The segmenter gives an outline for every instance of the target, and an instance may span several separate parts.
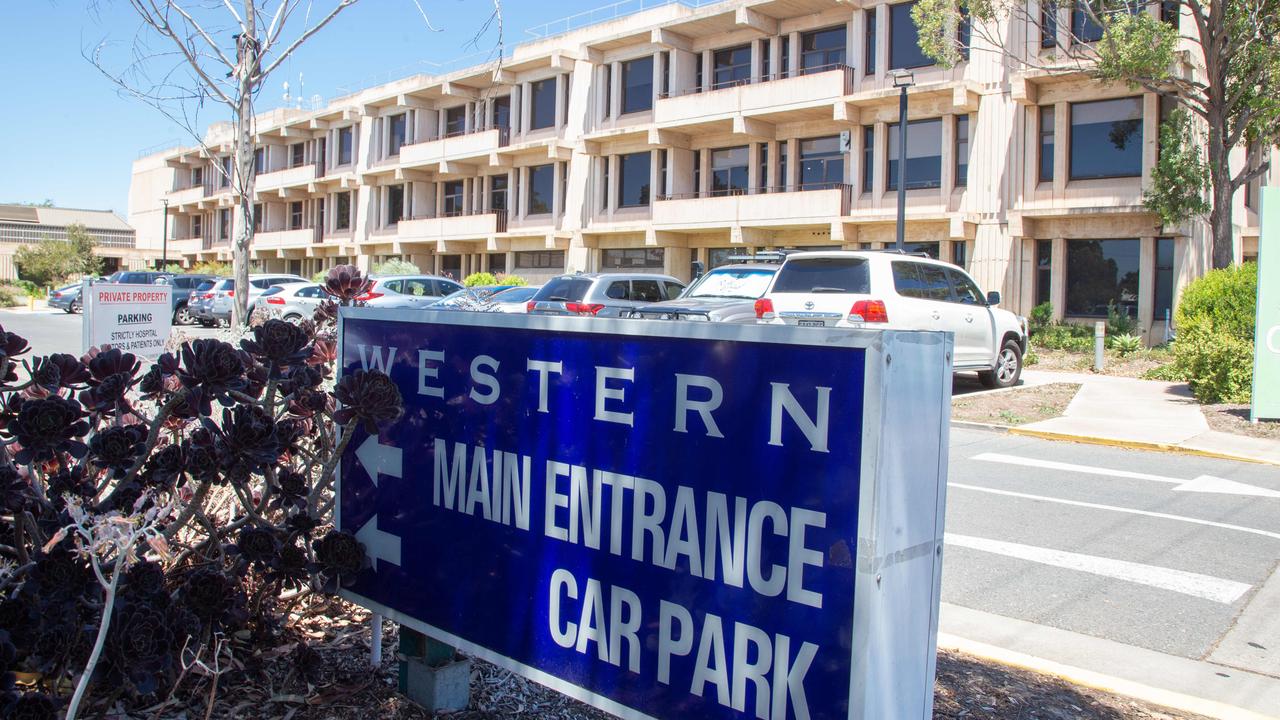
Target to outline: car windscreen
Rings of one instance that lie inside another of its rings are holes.
[[[772,293],[831,293],[866,294],[870,292],[869,269],[866,259],[855,257],[816,257],[808,258],[788,259],[779,271]]]
[[[593,280],[583,277],[557,277],[546,283],[533,299],[540,301],[559,301],[576,302],[583,299],[591,286]]]
[[[199,292],[205,292],[210,290],[214,287],[215,283],[214,281],[203,281],[197,286],[196,291]]]
[[[495,292],[489,299],[494,302],[507,303],[522,303],[532,298],[538,292],[539,288],[535,287],[512,287]]]
[[[681,297],[686,298],[731,298],[756,299],[762,296],[775,272],[771,269],[731,269],[727,270],[714,270],[703,277]]]

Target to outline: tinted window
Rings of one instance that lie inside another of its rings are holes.
[[[317,298],[321,297],[325,294],[321,288],[317,286],[308,286],[300,289],[294,294],[298,297],[309,298]]]
[[[530,167],[528,174],[528,213],[532,215],[552,213],[553,204],[554,180],[554,168],[552,164]]]
[[[1041,106],[1039,110],[1039,146],[1038,181],[1043,182],[1053,182],[1054,171],[1055,111],[1053,106]]]
[[[549,78],[531,83],[530,128],[534,130],[555,126],[555,114],[556,78]]]
[[[941,187],[942,151],[942,123],[940,118],[908,122],[906,157],[906,190]],[[887,160],[887,189],[896,191],[898,178],[899,132],[898,123],[888,125]]]
[[[1173,297],[1174,242],[1172,238],[1165,237],[1155,239],[1156,252],[1153,313],[1156,323],[1164,322],[1167,314],[1171,313]]]
[[[969,155],[969,118],[966,114],[956,117],[955,134],[955,186],[966,186]]]
[[[933,65],[933,61],[922,52],[918,44],[918,32],[910,12],[916,3],[912,2],[890,5],[890,69],[911,68]]]
[[[515,253],[515,267],[529,269],[556,269],[563,268],[565,263],[563,250],[555,251],[524,251]]]
[[[1085,317],[1106,317],[1111,304],[1120,312],[1131,317],[1136,315],[1139,285],[1140,243],[1139,239],[1109,239],[1105,240],[1067,240],[1067,286],[1066,315]]]
[[[1074,180],[1096,178],[1141,176],[1142,166],[1142,98],[1123,98],[1096,102],[1074,103],[1070,106],[1071,137],[1070,142],[1070,178]]]
[[[955,301],[966,304],[985,305],[985,299],[976,284],[964,273],[954,270],[948,270],[952,285]]]
[[[462,285],[446,280],[435,280],[436,291],[435,294],[441,296],[449,294],[464,288]]]
[[[1051,288],[1052,253],[1052,240],[1036,240],[1036,277],[1035,282],[1036,304],[1050,302]]]
[[[262,289],[270,286],[270,282],[265,279],[251,279],[250,283],[253,287]]]
[[[445,132],[446,136],[460,135],[465,131],[466,109],[465,105],[446,109],[445,114]]]
[[[416,278],[404,280],[402,288],[400,292],[407,295],[418,296],[426,296],[432,294],[431,282],[425,279]]]
[[[740,194],[748,189],[749,166],[749,150],[747,146],[736,147],[711,151],[711,195]]]
[[[802,187],[810,189],[819,189],[835,187],[843,183],[843,155],[840,151],[839,136],[831,136],[800,141],[800,183]]]
[[[628,249],[605,249],[601,251],[601,268],[608,269],[634,270],[641,269],[662,269],[664,264],[664,248],[630,248]]]
[[[789,260],[783,264],[772,291],[778,293],[835,292],[864,294],[869,292],[869,271],[866,261],[861,258],[828,257]]]
[[[392,280],[380,283],[380,289],[398,293],[401,292],[402,285],[402,281],[398,280]]]
[[[905,297],[919,298],[924,296],[922,281],[917,269],[919,263],[905,262],[892,262],[892,269],[895,291],[898,295]]]
[[[618,185],[618,207],[635,207],[648,205],[650,201],[650,177],[651,153],[647,151],[619,156],[620,171]]]
[[[677,283],[668,281],[663,281],[663,286],[665,290],[667,299],[674,299],[678,297],[682,294],[684,287]]]
[[[582,299],[592,284],[592,279],[584,277],[557,277],[547,282],[533,299],[542,300],[577,301]]]
[[[388,156],[397,156],[406,139],[406,114],[402,113],[389,118],[389,139]]]
[[[222,280],[218,282],[216,286],[216,290],[223,291],[232,290],[234,287],[234,280],[228,278]]]
[[[845,64],[846,29],[844,25],[801,34],[801,50],[800,65],[801,73],[830,69],[835,66]]]
[[[921,295],[923,299],[942,301],[950,301],[951,293],[950,286],[946,271],[940,267],[921,263],[917,263],[917,270],[920,279]]]
[[[267,288],[261,295],[265,297],[279,294],[282,290],[283,287],[277,286]]]
[[[750,80],[751,74],[751,45],[746,45],[716,51],[713,55],[713,72],[712,87],[717,88],[741,84]]]
[[[632,280],[632,291],[630,299],[634,301],[645,302],[657,302],[665,300],[658,280],[638,280]]]
[[[197,292],[204,292],[210,290],[215,286],[215,282],[211,281],[204,281],[196,288]]]
[[[606,297],[613,299],[625,299],[628,297],[629,287],[628,281],[614,281],[609,284],[606,290]]]
[[[622,114],[643,111],[651,109],[653,100],[653,57],[649,56],[622,63]]]

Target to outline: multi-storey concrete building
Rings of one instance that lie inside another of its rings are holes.
[[[427,270],[460,277],[477,270],[515,272],[534,280],[567,270],[649,269],[688,278],[694,259],[714,267],[731,255],[766,248],[883,248],[895,239],[898,71],[910,69],[906,239],[911,247],[967,267],[986,288],[1002,290],[1007,306],[1022,312],[1050,300],[1061,317],[1103,317],[1111,304],[1159,334],[1180,287],[1206,269],[1211,255],[1203,221],[1165,228],[1141,203],[1158,151],[1158,123],[1167,109],[1153,93],[1091,80],[1081,72],[1026,70],[1021,58],[1051,63],[1038,25],[1012,22],[995,33],[1010,39],[1004,48],[989,48],[975,32],[966,58],[949,70],[935,65],[918,49],[910,4],[867,0],[684,0],[518,45],[510,58],[438,76],[417,75],[340,97],[316,111],[280,110],[257,117],[257,230],[251,256],[260,269],[309,274],[341,261],[367,266],[385,258],[407,258]],[[130,218],[149,245],[159,243],[161,200],[169,201],[171,250],[190,260],[229,258],[233,199],[216,166],[229,167],[230,126],[211,127],[205,147],[168,150],[135,162]],[[1238,197],[1238,258],[1257,248],[1253,190]],[[1071,28],[1070,10],[1058,10],[1057,28]]]
[[[81,224],[96,243],[95,253],[103,259],[104,272],[109,273],[119,269],[133,269],[145,266],[150,259],[150,254],[136,248],[134,229],[112,211],[0,204],[0,280],[12,280],[18,278],[14,257],[19,247],[36,245],[43,242],[67,240],[68,227]]]

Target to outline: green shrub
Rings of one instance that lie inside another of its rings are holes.
[[[1034,349],[1029,347],[1024,355],[1023,361],[1025,366],[1035,365],[1039,363],[1039,358]]]
[[[1032,339],[1035,345],[1045,349],[1087,352],[1092,350],[1094,342],[1092,328],[1080,325],[1062,324],[1052,324],[1040,328],[1033,332]]]
[[[1132,335],[1134,330],[1138,329],[1138,322],[1136,318],[1129,317],[1128,313],[1122,313],[1115,303],[1107,303],[1107,335]]]
[[[417,266],[410,262],[402,260],[389,260],[373,266],[370,274],[374,276],[405,275],[414,275],[421,274],[421,270]]]
[[[7,286],[0,286],[0,307],[9,307],[17,304],[17,300],[14,292],[14,288],[6,285]]]
[[[1257,267],[1254,262],[1210,272],[1188,285],[1184,291],[1176,313],[1177,338],[1172,346],[1175,359],[1173,372],[1186,379],[1199,401],[1207,403],[1229,402],[1246,403],[1250,398],[1253,368],[1253,349],[1257,288]]]
[[[1109,347],[1117,352],[1120,357],[1126,357],[1140,351],[1143,346],[1141,337],[1133,334],[1122,334],[1109,337]]]
[[[1044,302],[1034,307],[1031,311],[1029,317],[1029,323],[1032,330],[1036,330],[1050,325],[1053,321],[1053,307],[1051,302]]]
[[[499,273],[495,278],[498,285],[507,286],[524,286],[528,285],[528,281],[524,278],[518,275],[510,274],[503,274]]]
[[[311,282],[318,283],[324,283],[326,279],[328,274],[328,270],[322,270],[313,274],[310,278]]]
[[[496,277],[492,274],[487,272],[479,272],[470,274],[464,278],[463,283],[465,287],[491,286],[499,284]]]

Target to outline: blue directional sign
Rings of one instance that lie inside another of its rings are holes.
[[[375,437],[357,428],[341,461],[338,526],[357,533],[375,563],[346,591],[349,598],[411,627],[626,718],[848,718],[852,692],[864,692],[866,659],[856,659],[855,592],[860,560],[859,542],[865,500],[863,439],[879,440],[878,428],[868,426],[869,358],[882,358],[881,345],[823,331],[633,320],[559,319],[462,312],[416,313],[416,319],[372,309],[344,309],[340,327],[340,372],[377,368],[389,373],[404,396],[405,416]],[[937,436],[921,445],[928,484],[940,468]],[[928,495],[926,540],[942,535],[931,514],[941,507],[937,494]],[[933,545],[928,545],[925,602],[936,589]],[[916,419],[937,422],[938,407],[929,406]],[[937,388],[937,372],[920,387]]]

